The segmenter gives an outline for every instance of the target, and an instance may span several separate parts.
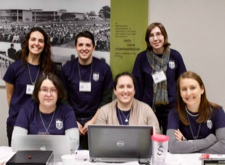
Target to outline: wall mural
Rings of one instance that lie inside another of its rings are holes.
[[[4,86],[4,82],[2,79],[10,63],[17,59],[21,46],[21,41],[28,31],[29,32],[32,27],[37,26],[44,28],[49,35],[52,47],[53,57],[54,62],[56,62],[62,66],[65,62],[77,57],[76,51],[74,49],[74,43],[75,37],[80,31],[89,30],[95,35],[96,50],[93,55],[105,61],[109,64],[110,60],[109,54],[110,48],[110,0],[59,0],[17,0],[15,1],[1,0],[0,13],[0,86]]]

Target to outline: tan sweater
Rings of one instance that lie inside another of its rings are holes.
[[[152,109],[146,104],[142,102],[135,99],[134,99],[130,114],[129,121],[129,125],[141,125],[139,126],[151,125],[155,127],[155,130],[156,134],[160,134],[159,124],[157,119]],[[110,125],[119,125],[119,122],[117,117],[116,108],[117,103],[116,99],[110,103],[107,104],[100,108],[96,119],[95,124]]]

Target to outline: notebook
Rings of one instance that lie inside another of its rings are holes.
[[[14,142],[14,151],[27,150],[36,150],[49,151],[53,151],[54,158],[54,162],[61,162],[61,156],[63,155],[70,154],[70,143],[69,136],[63,135],[15,135]]]
[[[150,163],[152,155],[152,145],[151,136],[153,133],[153,126],[123,126],[101,125],[88,125],[88,137],[89,151],[90,161],[95,162],[119,162],[138,161],[142,163]]]

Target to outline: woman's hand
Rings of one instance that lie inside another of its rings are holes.
[[[81,124],[77,121],[77,125],[79,130],[79,134],[81,135],[85,135],[84,131],[83,133],[83,128]]]
[[[176,131],[175,129],[175,133],[174,133],[177,140],[180,141],[186,140],[186,139],[180,131],[178,128]]]

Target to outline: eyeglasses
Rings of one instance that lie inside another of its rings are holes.
[[[158,32],[155,34],[150,34],[150,38],[155,38],[153,37],[160,38],[162,35],[162,33]]]
[[[48,94],[49,91],[51,95],[55,95],[57,93],[57,89],[53,88],[49,89],[47,88],[44,88],[40,89],[40,92],[45,95]]]

